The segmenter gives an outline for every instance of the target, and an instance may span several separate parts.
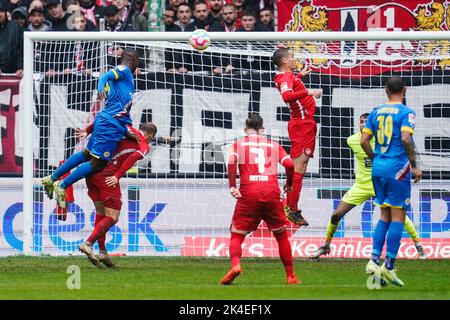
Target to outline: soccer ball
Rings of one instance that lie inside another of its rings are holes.
[[[205,30],[201,29],[198,29],[193,32],[192,33],[189,40],[192,47],[197,50],[200,51],[206,50],[208,48],[210,44],[210,40],[209,36]]]

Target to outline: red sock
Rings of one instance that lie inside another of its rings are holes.
[[[294,172],[293,180],[293,184],[292,188],[293,188],[292,192],[288,192],[287,195],[287,203],[291,211],[297,211],[298,209],[298,202],[299,200],[302,187],[303,174],[302,173]]]
[[[105,236],[106,232],[117,222],[111,217],[107,216],[102,219],[102,221],[96,226],[95,226],[94,230],[91,234],[87,241],[92,244],[96,241]]]
[[[105,236],[102,237],[97,240],[98,241],[99,249],[102,251],[106,251],[105,241],[106,239],[106,233]],[[95,222],[94,227],[95,227],[106,217],[105,215],[97,214],[96,214],[95,218]]]
[[[242,244],[245,239],[245,236],[237,233],[231,233],[230,245],[229,250],[231,265],[233,267],[238,264],[240,264],[240,260],[242,255]]]
[[[287,277],[288,276],[293,276],[293,262],[291,245],[289,241],[287,233],[285,229],[282,233],[278,234],[274,234],[275,237],[278,243],[279,251],[279,255],[281,259],[285,269]]]

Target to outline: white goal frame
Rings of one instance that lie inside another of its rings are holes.
[[[33,107],[33,55],[34,41],[41,41],[147,41],[183,41],[187,42],[191,33],[186,32],[103,32],[24,32],[24,70],[23,103],[24,107],[23,128],[24,146],[23,163],[23,211],[24,215],[23,246],[23,255],[33,255],[33,185],[40,183],[33,178]],[[411,41],[450,40],[450,31],[429,32],[424,31],[416,32],[254,32],[250,33],[242,32],[231,33],[223,32],[208,32],[211,41],[248,41],[252,42],[263,41],[383,41]]]

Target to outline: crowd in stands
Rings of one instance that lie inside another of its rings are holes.
[[[147,0],[0,0],[0,73],[14,73],[20,79],[23,75],[23,31],[65,31],[72,32],[95,31],[101,30],[100,19],[105,18],[105,31],[148,31],[148,5]],[[239,32],[274,31],[274,0],[166,0],[165,9],[161,18],[162,30],[170,32],[189,32],[198,29],[203,29],[214,32]],[[243,66],[241,60],[228,56],[201,55],[188,57],[175,50],[169,50],[165,55],[167,71],[178,73],[195,71],[199,68],[216,74],[231,73],[237,68],[251,68],[251,65]],[[92,70],[95,66],[87,66],[82,64],[87,58],[82,61],[77,61],[80,57],[80,53],[89,51],[76,44],[70,48],[72,53],[63,58],[67,61],[54,68],[48,65],[42,65],[43,70],[36,70],[50,76],[55,74],[55,69],[65,72],[69,72],[74,69]],[[54,47],[52,52],[65,52],[69,48]],[[48,60],[42,57],[43,62]]]

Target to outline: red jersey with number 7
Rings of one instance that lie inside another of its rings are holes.
[[[280,91],[283,101],[288,104],[290,111],[291,119],[313,119],[316,109],[316,104],[313,96],[308,95],[308,92],[304,84],[301,79],[301,74],[297,75],[291,72],[280,72],[275,75],[274,79],[277,89]],[[292,98],[294,94],[298,95],[297,99]]]
[[[271,141],[265,137],[255,133],[247,136],[239,140],[232,144],[229,154],[228,163],[228,174],[230,187],[236,187],[236,172],[238,166],[240,175],[240,191],[244,197],[244,193],[278,193],[279,198],[278,173],[278,163],[286,167],[288,179],[287,184],[292,185],[293,166],[292,161],[283,148],[283,147],[276,143]]]

